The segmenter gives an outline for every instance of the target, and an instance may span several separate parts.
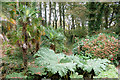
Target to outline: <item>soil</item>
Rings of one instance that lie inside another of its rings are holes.
[[[64,53],[67,55],[72,55],[72,53],[73,55],[72,50],[68,50],[70,51]]]

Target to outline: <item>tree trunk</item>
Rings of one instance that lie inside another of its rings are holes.
[[[54,27],[54,19],[53,21],[53,29]]]
[[[55,17],[55,8],[54,10],[55,7],[53,2],[52,12],[53,14],[53,20],[52,25],[53,23],[53,27],[54,29],[54,25]]]
[[[46,2],[44,2],[45,12],[45,23],[43,24],[47,25],[47,17],[46,6]]]
[[[83,75],[83,79],[86,80],[93,80],[93,74],[88,74],[86,71]]]
[[[37,41],[36,44],[36,53],[39,49],[39,41]]]
[[[57,29],[57,13],[56,6],[56,2],[54,2],[55,6],[54,4],[55,10],[55,29]]]
[[[72,14],[72,29],[75,29],[74,22],[74,16]]]
[[[115,30],[116,34],[119,34],[120,36],[120,28],[119,30],[120,26],[120,0],[118,3],[118,6],[117,6],[115,14],[116,14],[116,24],[117,22],[116,27],[116,32]]]
[[[49,2],[49,25],[51,25],[51,2]]]
[[[24,39],[24,43],[22,47],[23,53],[23,57],[24,69],[27,69],[27,32],[26,34],[27,23],[24,23],[23,28],[23,33]]]
[[[105,25],[104,25],[107,30],[108,28],[108,23],[109,11],[109,5],[107,5],[104,10],[105,20]]]
[[[62,28],[62,21],[61,10],[61,3],[59,3],[59,11],[60,21],[60,25]]]
[[[40,1],[39,5],[39,9],[40,13],[39,11],[39,17],[42,17],[42,9],[41,5],[42,3]]]
[[[63,10],[62,8],[63,12],[62,14],[63,16],[63,28],[65,31],[65,16],[64,11],[65,7],[64,9],[64,4],[62,2],[62,6]]]
[[[36,53],[39,49],[39,44],[40,46],[39,42],[39,38],[38,40],[39,34],[39,32],[37,28],[37,32],[36,36],[37,34],[36,46]],[[40,17],[42,17],[42,9],[41,11],[42,7],[41,9],[41,3],[37,3],[39,4],[37,6],[40,8],[38,10],[40,11],[39,16]]]
[[[110,26],[113,21],[114,17],[113,18],[114,14],[114,7],[113,10],[111,18],[109,24],[109,28]]]
[[[105,28],[108,29],[108,15],[106,11],[105,14]]]
[[[88,29],[89,27],[88,32],[90,32],[91,35],[92,33],[95,29],[96,28],[95,24],[96,12],[95,14],[96,8],[96,3],[94,2],[90,2],[92,3],[88,3],[88,8],[90,12],[88,18],[89,18],[88,27],[89,25]]]

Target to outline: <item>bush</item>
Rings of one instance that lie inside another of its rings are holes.
[[[84,54],[86,57],[86,55],[93,58],[97,57],[101,58],[105,58],[109,59],[114,60],[117,58],[118,50],[118,40],[117,38],[118,36],[114,34],[113,35],[109,34],[101,33],[100,34],[92,36],[92,37],[87,36],[86,38],[81,39],[76,43],[74,45],[73,53],[78,54],[82,54],[80,55]]]

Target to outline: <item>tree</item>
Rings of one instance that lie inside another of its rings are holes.
[[[49,2],[49,25],[51,25],[51,2]]]
[[[64,13],[65,9],[64,3],[62,3],[62,7],[63,13],[62,11],[63,21],[63,28],[65,31],[65,11]]]
[[[75,29],[74,20],[74,16],[72,14],[72,25],[71,29]]]
[[[54,17],[55,21],[55,29],[57,29],[57,11],[56,6],[56,2],[54,2],[55,14],[55,19]]]
[[[44,24],[47,25],[47,15],[46,6],[46,2],[44,2],[45,14],[45,20]]]
[[[116,33],[120,35],[120,28],[119,30],[120,26],[120,1],[116,3],[115,4],[115,11],[116,17],[115,15],[116,19]]]
[[[91,32],[95,30],[95,28],[97,28],[95,25],[95,19],[96,15],[95,11],[97,10],[96,7],[96,3],[95,2],[91,2],[89,3],[88,4],[88,8],[90,12],[89,17],[89,23],[88,24],[89,28],[89,32]]]
[[[62,14],[61,7],[61,3],[59,1],[59,11],[60,21],[60,25],[62,28]]]

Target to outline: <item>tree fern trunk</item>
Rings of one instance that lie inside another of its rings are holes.
[[[24,42],[22,49],[23,51],[23,57],[24,69],[28,68],[27,67],[27,35],[26,31],[27,23],[24,23],[23,26],[23,30]]]
[[[86,80],[93,80],[93,74],[88,74],[87,71],[84,75],[83,73],[83,79]]]

